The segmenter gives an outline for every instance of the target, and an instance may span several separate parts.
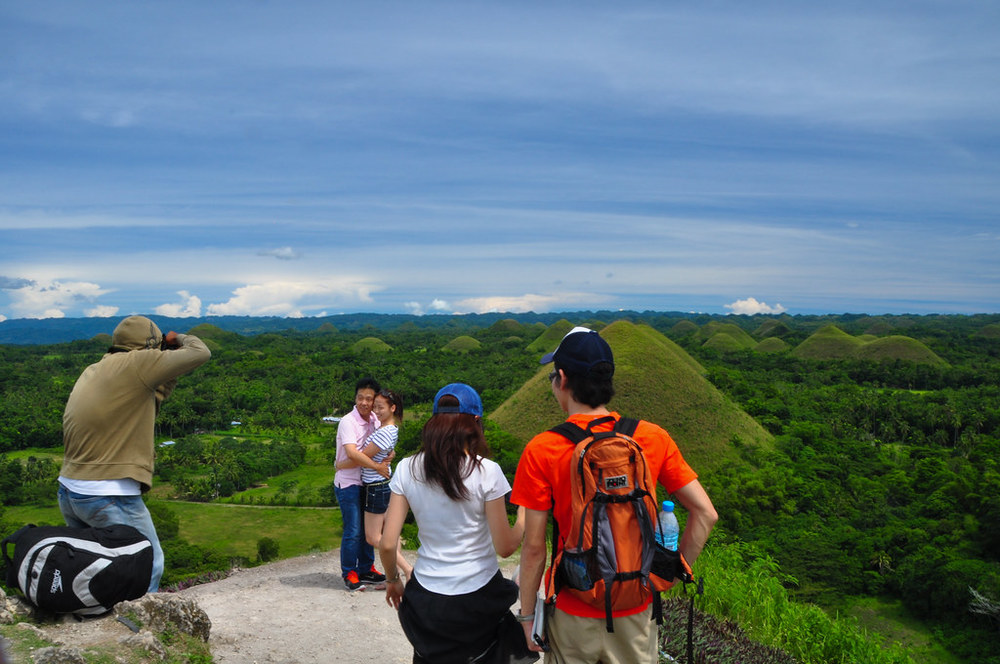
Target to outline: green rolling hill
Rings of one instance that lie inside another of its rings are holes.
[[[791,351],[793,355],[802,359],[813,360],[859,359],[880,362],[888,362],[899,360],[938,366],[948,366],[946,362],[923,343],[913,338],[901,335],[893,335],[885,337],[875,337],[871,335],[852,336],[830,323],[810,336]]]
[[[616,358],[615,395],[610,407],[620,413],[653,421],[667,429],[678,443],[685,457],[699,473],[707,473],[736,458],[733,442],[736,438],[745,444],[770,446],[773,438],[757,422],[704,379],[702,367],[682,349],[660,333],[647,326],[618,321],[606,327],[601,333],[611,346]],[[565,418],[551,394],[551,388],[546,379],[549,369],[546,365],[489,416],[505,430],[525,442],[535,434],[560,422]],[[544,348],[543,352],[555,348],[559,339]]]

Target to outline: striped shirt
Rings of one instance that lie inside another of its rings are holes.
[[[395,425],[387,425],[378,429],[368,437],[363,446],[359,447],[359,451],[364,451],[364,448],[371,444],[375,445],[379,450],[372,458],[377,463],[383,462],[388,455],[394,448],[398,439],[398,427]],[[362,467],[361,471],[362,481],[365,484],[375,483],[386,479],[376,471],[366,467]]]

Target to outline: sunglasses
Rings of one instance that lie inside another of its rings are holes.
[[[554,370],[548,374],[548,379],[550,383],[557,378],[558,378],[559,374],[558,370]]]

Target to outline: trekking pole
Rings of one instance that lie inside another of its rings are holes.
[[[693,653],[693,633],[694,611],[695,596],[700,595],[704,593],[704,580],[702,576],[697,579],[697,588],[690,598],[689,611],[687,626],[687,664],[694,664]],[[685,590],[686,592],[686,583]]]

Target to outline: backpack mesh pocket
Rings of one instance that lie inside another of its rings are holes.
[[[593,550],[563,549],[561,557],[559,571],[565,586],[576,590],[585,591],[591,590],[595,584],[595,576],[593,572]]]

